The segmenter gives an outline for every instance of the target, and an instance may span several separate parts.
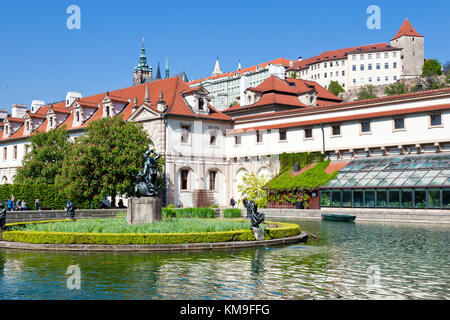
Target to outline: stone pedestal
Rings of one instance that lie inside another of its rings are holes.
[[[262,240],[264,240],[264,230],[261,228],[256,228],[252,227],[252,229],[254,233],[255,238],[257,241]]]
[[[140,198],[130,198],[128,202],[127,215],[127,224],[139,224],[150,223],[162,220],[161,201],[158,197],[142,197]]]

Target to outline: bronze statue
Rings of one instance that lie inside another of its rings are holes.
[[[75,221],[75,203],[69,200],[67,203],[66,208],[67,213],[72,220]]]
[[[4,205],[3,201],[0,201],[0,228],[1,230],[5,230],[6,214],[7,210],[4,206]]]
[[[154,149],[150,149],[144,153],[144,169],[140,170],[136,178],[135,191],[137,197],[143,196],[146,197],[154,197],[158,195],[157,186],[155,185],[158,172],[157,171],[157,161],[161,156]],[[152,152],[156,157],[151,157]]]
[[[258,207],[258,206],[252,199],[248,204],[248,208],[250,208],[251,212],[251,228],[259,228],[259,224],[263,223],[265,221],[265,217],[264,213],[260,212],[257,211]]]

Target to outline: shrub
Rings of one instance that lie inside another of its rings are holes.
[[[233,208],[223,209],[223,214],[224,218],[232,218],[241,217],[242,215],[241,209]]]
[[[216,213],[215,209],[211,208],[184,208],[178,209],[170,207],[164,207],[166,208],[162,208],[162,217],[165,218],[189,218],[193,217],[200,218],[214,218]]]

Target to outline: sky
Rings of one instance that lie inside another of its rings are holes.
[[[450,1],[446,0],[374,0],[314,1],[292,0],[274,1],[258,0],[197,1],[109,0],[0,0],[0,109],[11,111],[11,105],[16,103],[25,104],[29,109],[32,100],[43,100],[47,103],[63,101],[68,91],[80,92],[85,96],[132,86],[133,68],[137,65],[143,37],[149,64],[153,65],[154,75],[159,61],[164,76],[165,57],[168,56],[171,75],[185,71],[190,81],[211,75],[217,56],[223,72],[236,70],[239,59],[243,68],[281,57],[289,59],[307,58],[328,50],[390,41],[407,17],[417,32],[425,36],[425,58],[437,58],[442,64],[450,60]],[[380,29],[368,29],[367,21],[373,12],[367,13],[367,9],[371,4],[380,7]],[[71,15],[66,8],[76,4],[80,9],[80,29],[69,29],[66,24]]]

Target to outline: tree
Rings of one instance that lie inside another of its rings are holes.
[[[449,75],[450,67],[450,61],[448,61],[444,64],[443,68],[444,70],[444,74],[448,75],[447,76]]]
[[[422,76],[428,76],[437,75],[441,75],[443,72],[441,63],[436,59],[428,59],[430,60],[426,60],[423,66],[423,69]]]
[[[31,145],[31,150],[24,158],[22,162],[23,166],[19,168],[14,182],[22,184],[38,184],[42,183],[49,184],[54,184],[56,176],[60,174],[63,161],[72,144],[69,139],[69,136],[64,126],[57,129],[53,129],[47,132],[38,132],[30,137]]]
[[[328,87],[328,91],[335,95],[336,96],[338,96],[340,92],[345,92],[345,91],[341,85],[340,85],[338,81],[330,81],[330,83]]]
[[[376,94],[374,92],[375,88],[373,85],[369,85],[361,88],[360,89],[357,94],[357,100],[363,100],[376,98]]]
[[[400,82],[397,83],[393,84],[392,84],[387,87],[386,87],[384,92],[389,96],[403,94],[405,94],[407,91],[404,83]]]
[[[268,181],[268,178],[262,175],[257,175],[253,173],[244,173],[242,184],[238,186],[238,190],[241,194],[241,195],[249,200],[253,200],[259,207],[266,207],[268,202],[268,195],[265,189],[263,188]]]
[[[291,77],[291,78],[296,79],[297,77],[297,73],[296,72],[292,72]]]
[[[106,118],[92,122],[87,128],[86,134],[77,139],[63,163],[62,172],[57,178],[57,182],[67,197],[81,201],[90,200],[107,196],[111,196],[114,205],[116,195],[132,196],[134,192],[134,178],[142,167],[143,163],[143,154],[149,148],[150,140],[141,124],[133,122],[124,122],[121,116]]]

